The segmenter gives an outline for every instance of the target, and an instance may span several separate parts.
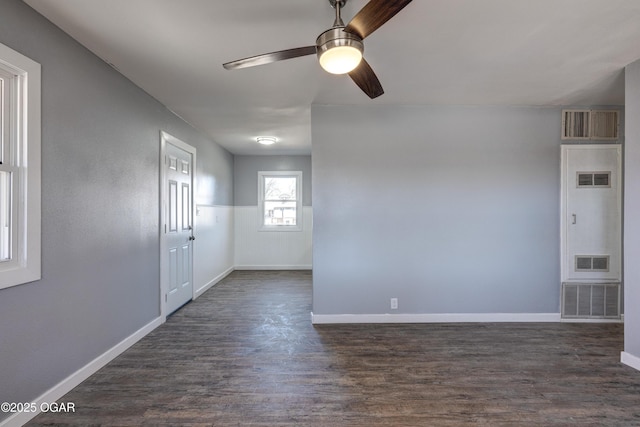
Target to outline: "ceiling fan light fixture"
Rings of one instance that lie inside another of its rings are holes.
[[[350,72],[356,68],[360,63],[363,56],[364,46],[361,39],[356,35],[343,31],[343,27],[335,27],[321,34],[316,41],[318,58],[323,69],[332,74],[345,74]]]
[[[256,140],[259,144],[266,145],[271,145],[275,143],[276,142],[276,138],[274,137],[257,137]]]
[[[326,51],[320,56],[319,61],[323,69],[328,72],[334,74],[344,74],[350,72],[358,66],[362,58],[362,52],[355,47],[347,46],[337,46]]]

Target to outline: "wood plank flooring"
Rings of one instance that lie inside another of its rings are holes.
[[[28,425],[109,426],[477,426],[640,426],[640,373],[619,363],[623,342],[623,327],[617,324],[472,324],[310,325],[311,276],[309,272],[240,272],[235,272],[198,299],[181,309],[164,324],[59,401],[75,403],[76,414],[41,414]]]

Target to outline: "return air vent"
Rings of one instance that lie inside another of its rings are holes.
[[[563,110],[562,129],[563,127],[562,139],[589,139],[590,125],[590,110]]]
[[[616,110],[598,110],[600,111],[591,110],[591,139],[608,140],[614,140],[618,139],[619,117],[619,112]]]
[[[619,110],[562,110],[562,140],[617,140],[619,127]]]
[[[602,171],[600,172],[577,172],[577,187],[580,188],[588,187],[593,188],[611,188],[610,180],[611,176],[611,171]]]
[[[616,283],[593,284],[583,283],[563,283],[562,300],[562,318],[589,319],[620,319],[620,284]]]
[[[609,272],[609,256],[595,255],[597,256],[583,255],[576,255],[575,258],[575,272]]]

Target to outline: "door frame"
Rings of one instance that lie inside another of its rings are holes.
[[[166,235],[165,231],[167,222],[166,214],[167,210],[168,192],[165,183],[167,177],[165,168],[167,143],[183,150],[191,154],[192,158],[191,191],[191,207],[190,211],[191,219],[191,223],[193,228],[192,235],[196,234],[196,225],[194,219],[195,206],[194,197],[194,190],[196,179],[196,148],[188,144],[168,133],[164,131],[160,131],[160,150],[159,167],[160,171],[159,186],[160,207],[159,220],[159,237],[160,243],[159,247],[160,265],[160,302],[160,315],[164,322],[170,313],[167,313],[167,301],[168,285],[167,268],[168,264]],[[195,298],[195,283],[193,283],[194,274],[194,257],[191,255],[192,298]],[[192,242],[192,252],[196,243]]]
[[[560,251],[561,263],[560,267],[561,275],[561,282],[573,281],[568,279],[568,273],[566,264],[567,236],[569,224],[568,215],[568,208],[567,191],[568,185],[573,185],[568,180],[566,173],[566,163],[568,160],[568,152],[572,150],[578,150],[591,149],[595,150],[610,149],[608,150],[616,149],[618,156],[616,186],[617,184],[617,207],[620,214],[620,228],[619,232],[620,254],[620,263],[622,263],[623,256],[622,233],[623,224],[622,199],[623,172],[622,167],[622,146],[619,142],[614,144],[561,144],[561,189],[560,193],[561,203],[561,221],[560,225],[561,243]],[[592,282],[612,281],[602,279],[584,279],[579,282]],[[618,281],[622,281],[622,268],[620,268]]]

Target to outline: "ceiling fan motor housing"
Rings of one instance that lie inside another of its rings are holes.
[[[318,56],[320,56],[329,49],[340,46],[349,46],[354,47],[364,53],[364,45],[362,39],[357,35],[344,31],[344,27],[334,27],[324,32],[318,36],[316,43],[318,50]]]
[[[317,51],[317,55],[321,63],[323,62],[322,56],[332,49],[339,48],[346,48],[355,49],[360,52],[360,58],[362,57],[364,50],[364,45],[362,39],[357,35],[344,31],[345,27],[341,26],[342,27],[334,27],[326,31],[319,35],[316,41]]]

